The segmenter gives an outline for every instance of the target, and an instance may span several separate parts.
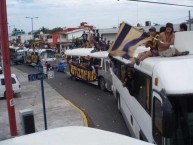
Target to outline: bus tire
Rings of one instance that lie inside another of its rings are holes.
[[[106,89],[106,82],[104,78],[102,77],[100,77],[99,80],[98,84],[99,82],[99,86],[102,91],[106,91],[107,87]]]

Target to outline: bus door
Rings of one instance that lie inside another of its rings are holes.
[[[152,132],[154,140],[155,141],[157,145],[162,145],[162,131],[163,133],[162,128],[163,128],[162,125],[163,125],[162,118],[163,118],[162,99],[159,93],[160,92],[158,92],[154,90],[153,89],[152,106],[153,106],[152,109]]]
[[[112,78],[110,70],[110,60],[108,59],[103,59],[103,64],[102,65],[104,72],[103,78],[104,77],[105,78],[107,85],[107,90],[111,90],[112,88]]]

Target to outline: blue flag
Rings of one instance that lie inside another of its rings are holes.
[[[130,25],[123,22],[120,27],[115,39],[114,43],[112,45],[108,50],[110,55],[115,56],[121,56],[127,59],[133,57],[134,52],[138,46],[152,39],[148,34]]]

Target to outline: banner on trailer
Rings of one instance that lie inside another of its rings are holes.
[[[88,82],[92,82],[97,80],[97,78],[96,73],[88,68],[85,68],[83,67],[72,63],[70,66],[70,74],[75,77],[81,80],[84,80]]]

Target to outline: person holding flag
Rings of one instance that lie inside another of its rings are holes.
[[[138,46],[143,44],[152,39],[150,35],[147,33],[143,32],[136,28],[130,25],[123,22],[120,26],[119,31],[116,36],[114,43],[112,44],[108,50],[109,54],[113,56],[122,56],[122,57],[130,60],[133,61],[134,52]]]
[[[117,34],[114,42],[108,51],[110,56],[120,56],[126,59],[130,60],[132,65],[136,63],[137,64],[139,65],[141,61],[148,57],[155,56],[159,56],[157,55],[164,57],[178,56],[185,55],[189,54],[189,51],[180,52],[175,48],[171,46],[175,43],[174,42],[175,36],[173,32],[173,24],[169,23],[166,24],[166,28],[165,32],[160,33],[159,38],[156,34],[154,37],[153,33],[149,35],[148,33],[140,31],[140,30],[130,25],[123,22],[120,26],[119,31]],[[150,47],[150,51],[143,52],[136,57],[134,57],[134,53],[137,47],[141,45],[146,43],[146,47]],[[148,31],[152,31],[151,29]],[[156,33],[155,29],[154,30]]]
[[[145,51],[138,54],[137,58],[135,58],[135,62],[138,66],[140,63],[141,60],[142,62],[145,58],[159,56],[158,46],[158,42],[157,40],[159,36],[156,31],[156,28],[155,27],[151,27],[149,30],[149,34],[152,38],[152,40],[146,42],[145,46],[148,48],[149,46],[150,50],[149,51]]]

